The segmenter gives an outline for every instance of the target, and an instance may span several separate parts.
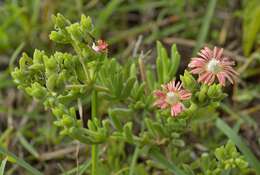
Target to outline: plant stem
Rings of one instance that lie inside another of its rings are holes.
[[[98,155],[98,145],[92,145],[91,155],[92,157],[92,175],[97,175],[97,171]],[[97,91],[95,90],[94,89],[92,93],[91,108],[91,117],[92,119],[97,118]]]
[[[97,170],[98,156],[97,157],[98,153],[98,149],[97,145],[92,145],[91,153],[92,155],[92,175],[97,175]]]
[[[97,91],[95,90],[94,89],[92,93],[91,106],[91,117],[92,119],[97,118]]]

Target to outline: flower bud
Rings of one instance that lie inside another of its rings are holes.
[[[218,84],[214,84],[210,86],[209,87],[207,93],[207,94],[210,98],[215,99],[221,100],[221,98],[222,98],[224,94],[222,93],[221,86],[220,84],[216,85]]]
[[[183,87],[193,92],[193,91],[197,90],[199,86],[197,82],[191,74],[186,70],[185,71],[184,75],[180,77],[181,80],[183,84]]]
[[[199,102],[204,102],[205,101],[207,96],[206,95],[208,88],[208,86],[206,85],[202,85],[199,92],[197,93]]]

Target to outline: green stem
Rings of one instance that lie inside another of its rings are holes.
[[[92,93],[91,106],[91,117],[92,119],[97,118],[97,91],[95,90],[94,89]]]
[[[98,156],[97,157],[98,153],[98,149],[97,145],[92,145],[91,153],[92,155],[92,175],[97,175],[97,170]]]
[[[135,167],[139,152],[139,148],[140,147],[136,146],[132,160],[129,172],[129,175],[133,175],[134,173],[134,171]]]
[[[97,175],[97,171],[98,157],[98,145],[92,145],[91,156],[92,154],[92,175]],[[97,118],[97,91],[95,90],[94,89],[92,93],[91,108],[91,115],[92,119]]]

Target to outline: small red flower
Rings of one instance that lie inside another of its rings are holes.
[[[108,45],[105,41],[100,39],[100,40],[97,41],[97,45],[96,46],[95,41],[92,45],[92,49],[97,52],[103,52],[107,50],[108,46]]]
[[[219,82],[222,86],[225,86],[225,82],[227,78],[232,84],[233,84],[238,75],[238,73],[231,67],[235,65],[234,61],[231,60],[223,55],[223,49],[221,48],[214,47],[213,51],[211,50],[207,47],[205,47],[198,53],[198,57],[192,58],[192,60],[189,64],[188,67],[192,68],[191,73],[199,75],[198,82],[202,82],[202,83],[210,85],[214,82],[215,78],[217,78]]]
[[[191,93],[186,90],[182,88],[182,84],[179,82],[176,83],[174,80],[164,85],[162,85],[162,91],[160,90],[156,90],[154,93],[155,97],[157,98],[154,104],[162,109],[168,108],[168,106],[171,110],[171,114],[172,116],[176,116],[182,112],[185,108],[183,104],[182,103],[183,100],[187,100],[190,99],[191,95]]]

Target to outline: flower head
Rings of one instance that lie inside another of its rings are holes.
[[[180,113],[185,109],[184,105],[182,103],[183,100],[187,100],[190,99],[191,95],[192,94],[184,89],[183,90],[182,84],[179,82],[176,83],[174,80],[164,85],[162,85],[162,91],[160,90],[156,90],[154,93],[155,97],[157,98],[154,104],[162,109],[169,108],[171,109],[171,114],[172,116],[176,116]]]
[[[198,57],[192,58],[192,61],[190,62],[188,66],[188,67],[192,68],[191,73],[199,75],[198,82],[202,82],[202,83],[210,85],[214,82],[215,78],[217,78],[219,82],[222,86],[225,86],[226,79],[227,79],[233,84],[238,74],[233,68],[234,67],[231,67],[235,65],[234,61],[231,60],[223,55],[223,49],[221,48],[214,47],[213,51],[211,50],[207,47],[205,47],[198,53]]]
[[[100,39],[100,40],[97,41],[97,46],[95,42],[93,42],[92,47],[93,50],[97,52],[102,52],[107,50],[108,46],[108,45],[105,41]]]

